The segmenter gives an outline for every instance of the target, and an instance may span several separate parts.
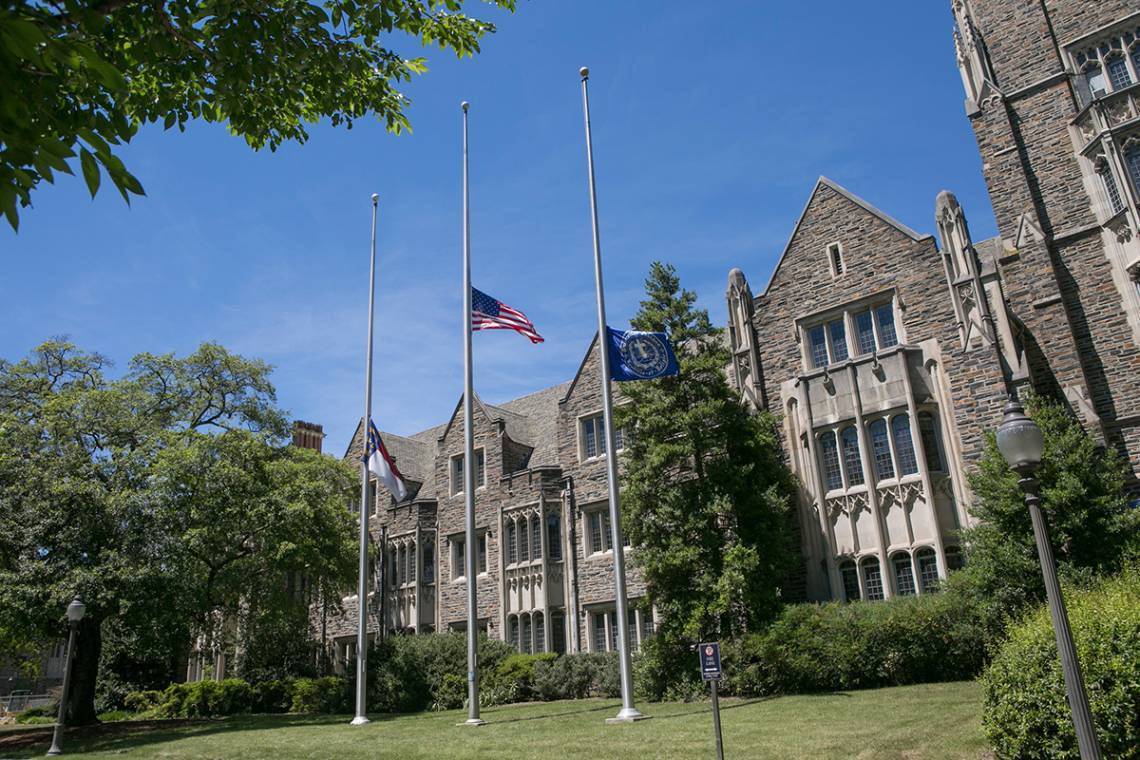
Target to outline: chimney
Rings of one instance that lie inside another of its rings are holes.
[[[293,423],[292,445],[302,448],[311,449],[321,453],[324,435],[322,426],[318,424],[297,420]]]

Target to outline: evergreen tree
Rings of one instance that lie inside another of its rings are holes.
[[[1064,407],[1046,397],[1028,393],[1025,399],[1026,412],[1042,430],[1045,445],[1042,463],[1035,474],[1040,483],[1042,506],[1059,572],[1073,581],[1089,575],[1114,573],[1126,557],[1140,550],[1140,512],[1129,508],[1124,488],[1125,463],[1116,451],[1101,449]],[[1044,587],[1028,509],[1014,473],[1000,454],[992,431],[978,468],[969,478],[975,497],[970,513],[981,522],[965,532],[967,567],[951,581],[951,588],[967,593],[991,613],[990,618],[998,624],[1045,599]]]
[[[658,607],[662,623],[657,633],[664,644],[743,634],[767,621],[780,606],[780,584],[789,570],[792,554],[790,513],[794,493],[790,474],[782,462],[777,431],[769,414],[751,414],[726,381],[725,370],[730,358],[720,330],[712,326],[705,310],[695,308],[695,293],[682,289],[674,267],[655,261],[646,280],[646,297],[632,323],[635,329],[667,332],[678,353],[680,376],[624,384],[621,392],[633,402],[617,409],[617,424],[632,432],[625,446],[623,485],[623,526],[635,549],[633,560],[644,570],[650,601]]]

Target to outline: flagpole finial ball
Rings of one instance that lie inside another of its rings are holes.
[[[467,112],[469,108],[469,104],[466,100],[461,103],[461,107],[464,112]]]
[[[579,70],[580,76],[584,79],[588,78],[589,74],[589,70],[588,67],[581,67]]]
[[[378,202],[379,196],[376,192],[371,195],[371,200],[374,205]]]

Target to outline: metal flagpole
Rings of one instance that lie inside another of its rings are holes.
[[[484,724],[479,712],[479,699],[477,639],[477,571],[476,562],[474,440],[472,423],[473,413],[472,346],[471,320],[472,300],[470,257],[470,232],[468,158],[468,104],[465,100],[461,105],[463,116],[463,307],[464,361],[465,382],[464,397],[464,485],[466,522],[465,539],[465,571],[467,587],[468,699],[468,718],[463,725],[476,726]]]
[[[371,195],[372,207],[370,277],[365,380],[365,404],[362,428],[361,495],[359,537],[358,618],[356,662],[356,714],[350,724],[361,725],[369,723],[366,713],[366,657],[368,645],[367,626],[368,596],[367,592],[368,568],[369,479],[367,455],[371,418],[374,312],[375,300],[376,246],[376,232],[378,205],[378,194]]]
[[[632,675],[628,636],[628,618],[624,563],[624,547],[620,519],[618,475],[614,436],[609,345],[606,321],[596,193],[587,83],[589,70],[583,66],[580,70],[583,98],[591,207],[598,322],[598,345],[601,362],[601,378],[604,412],[604,428],[609,494],[609,509],[614,566],[616,608],[622,701],[622,708],[616,717],[607,719],[606,723],[623,723],[648,718],[634,707]]]

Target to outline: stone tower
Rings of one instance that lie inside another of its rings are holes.
[[[992,303],[993,311],[1009,312],[1010,334],[1002,352],[1011,380],[1023,377],[1038,389],[1065,398],[1090,431],[1129,457],[1134,472],[1140,469],[1140,215],[1140,4],[1137,0],[1047,0],[952,0],[957,58],[966,93],[965,107],[976,137],[1002,243],[996,260],[1007,305]],[[977,315],[958,309],[966,331],[978,330],[980,340],[1003,338],[987,333],[984,298],[971,304]],[[939,223],[945,248],[952,248],[953,230],[943,224],[942,213],[955,211],[939,202]]]

